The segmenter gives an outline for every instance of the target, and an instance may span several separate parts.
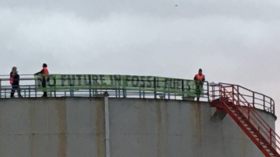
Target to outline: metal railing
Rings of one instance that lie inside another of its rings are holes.
[[[187,90],[184,81],[194,81],[190,80],[179,79],[179,81],[182,81],[180,88],[175,90],[171,90],[167,89],[166,91],[159,90],[155,86],[153,90],[146,90],[140,87],[137,89],[125,89],[121,87],[109,88],[100,88],[92,87],[85,89],[81,88],[77,89],[68,88],[58,89],[57,90],[48,92],[48,97],[93,97],[108,91],[109,97],[122,98],[144,98],[163,99],[186,100],[195,100],[195,96],[184,93],[185,90]],[[217,99],[222,95],[215,95],[215,92],[219,91],[219,84],[223,84],[225,86],[233,86],[237,89],[235,95],[236,100],[241,101],[241,96],[245,98],[247,102],[253,105],[254,108],[266,111],[275,115],[275,104],[274,100],[270,97],[260,93],[251,90],[246,88],[239,85],[224,83],[212,84],[206,81],[203,84],[202,90],[200,96],[200,101],[207,102]],[[28,75],[20,75],[20,85],[21,93],[23,97],[40,97],[44,93],[38,89],[35,82],[34,75],[26,74]],[[10,94],[12,88],[9,82],[10,76],[8,75],[0,75],[0,98],[10,98]],[[14,93],[17,95],[17,92]]]
[[[136,90],[137,89],[124,89],[120,87],[112,88],[105,88],[91,87],[84,89],[83,88],[75,89],[70,88],[68,89],[63,88],[61,89],[58,88],[57,90],[48,92],[48,97],[93,97],[98,96],[106,91],[109,95],[109,97],[120,98],[145,98],[162,99],[185,100],[195,100],[196,96],[192,95],[188,95],[184,93],[186,87],[183,86],[176,90],[171,90],[167,89],[164,91],[157,90],[157,87],[154,87],[154,90],[146,90],[140,87]],[[40,90],[38,90],[38,87],[35,82],[34,75],[20,75],[20,89],[22,97],[41,97],[44,93]],[[10,95],[12,87],[9,83],[9,79],[10,79],[8,75],[0,75],[0,98],[10,98]],[[207,80],[203,84],[202,90],[200,96],[200,101],[209,102],[208,92],[209,94],[209,86]],[[14,95],[17,96],[17,90]],[[182,79],[182,84],[184,84],[183,81]],[[192,79],[188,81],[193,81]]]
[[[272,98],[262,94],[237,85],[225,83],[218,83],[220,84],[212,85],[212,91],[211,89],[213,99],[224,99],[220,101],[222,101],[231,102],[237,106],[240,108],[238,108],[247,119],[255,128],[265,139],[269,144],[279,152],[280,150],[280,137],[272,128],[260,114],[256,109],[259,109],[270,113],[275,114],[275,104]]]
[[[239,85],[232,84],[226,83],[217,83],[219,84],[214,84],[210,85],[211,87],[210,91],[211,99],[213,100],[221,98],[222,96],[221,94],[225,92],[229,92],[225,94],[227,94],[231,95],[238,104],[242,106],[246,106],[248,103],[254,107],[255,109],[259,109],[273,114],[275,115],[275,104],[274,100],[270,97],[266,95],[251,90],[246,88]],[[228,89],[227,91],[222,91],[221,87]]]

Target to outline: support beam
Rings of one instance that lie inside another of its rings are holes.
[[[104,99],[105,115],[105,136],[106,152],[106,157],[110,157],[110,135],[109,120],[109,95],[106,91],[104,94]]]

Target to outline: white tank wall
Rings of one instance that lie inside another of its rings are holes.
[[[137,99],[109,99],[110,127],[110,151],[111,157],[222,157],[264,157],[258,149],[253,143],[238,126],[228,115],[221,121],[217,119],[210,119],[212,113],[209,103],[203,103],[169,100]],[[0,157],[7,157],[105,157],[105,134],[104,103],[103,98],[54,98],[42,99],[39,98],[35,99],[0,99]],[[265,120],[274,128],[275,121],[275,117],[270,114],[260,111]]]
[[[120,99],[115,99],[110,101],[111,103],[110,109],[111,127],[114,128],[111,133],[112,140],[111,147],[112,154],[116,154],[116,157],[126,156],[141,157],[147,156],[152,157],[208,157],[212,156],[219,157],[262,157],[263,155],[259,150],[247,136],[231,118],[227,115],[222,121],[218,120],[210,120],[211,114],[211,106],[207,103],[188,102],[178,101],[150,100],[136,99],[125,100]],[[262,112],[260,112],[268,123],[274,128],[275,119],[272,115]]]
[[[104,137],[104,120],[103,99],[89,99],[85,98],[81,99],[60,99],[0,99],[0,156],[3,157],[100,157],[105,156]]]

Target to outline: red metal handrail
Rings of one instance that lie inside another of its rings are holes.
[[[274,114],[275,117],[275,105],[274,100],[270,97],[266,95],[251,90],[246,88],[239,85],[224,83],[218,83],[220,84],[208,85],[212,87],[212,90],[209,91],[210,96],[208,96],[213,98],[211,99],[219,98],[220,96],[220,95],[216,95],[215,97],[215,91],[216,93],[221,90],[219,86],[221,85],[226,88],[234,86],[235,87],[237,91],[235,91],[238,101],[242,101],[246,103],[251,103],[255,109],[256,108]],[[238,94],[242,93],[242,95],[246,101],[239,99]],[[217,87],[219,87],[218,91],[217,88]]]
[[[243,108],[240,109],[246,112],[245,113],[248,115],[248,120],[252,122],[253,122],[253,124],[257,125],[257,129],[263,131],[262,134],[263,134],[268,138],[271,140],[272,134],[272,130],[274,134],[278,136],[279,139],[279,137],[274,131],[265,121],[252,106],[248,103],[247,102],[248,106],[245,109]],[[230,95],[227,94],[228,91],[225,88],[225,92],[226,91],[224,95],[229,98],[230,98]],[[236,101],[233,96],[232,98],[234,99],[231,101],[235,102]],[[243,106],[241,105],[237,102],[238,105],[236,106]],[[277,140],[275,141],[279,143],[279,142],[275,137],[274,139]],[[275,146],[279,149],[280,149],[276,144]],[[259,123],[262,127],[261,127],[258,125]],[[263,130],[262,126],[263,127],[265,128]],[[269,134],[267,132],[271,133],[271,134]],[[253,115],[254,118],[252,118]],[[243,97],[242,94],[241,96]],[[245,103],[244,106],[246,105]],[[250,116],[251,115],[251,118]],[[271,141],[270,142],[271,144]]]
[[[263,108],[261,109],[265,110],[265,108],[270,108],[272,114],[273,113],[275,116],[275,104],[274,100],[270,97],[266,95],[249,89],[239,85],[226,83],[219,83],[219,85],[223,85],[223,87],[232,87],[232,86],[236,87],[237,92],[240,93],[240,92],[238,91],[243,90],[247,92],[252,94],[252,96],[251,97],[253,102],[252,103],[256,109],[255,104],[259,104],[255,102],[258,101],[262,101],[263,105]],[[251,96],[243,93],[242,95],[245,96],[249,97]],[[263,98],[259,98],[255,96],[259,96]],[[271,106],[266,106],[266,104],[268,104]],[[250,102],[247,100],[246,98],[246,102]],[[267,101],[268,100],[270,101]]]
[[[259,132],[260,133],[264,136],[267,141],[279,151],[280,149],[277,144],[280,144],[280,137],[276,133],[267,123],[255,109],[254,104],[253,106],[249,103],[245,97],[246,95],[239,92],[238,88],[242,88],[238,85],[229,84],[225,83],[220,83],[211,87],[213,88],[212,92],[212,98],[215,99],[217,95],[220,98],[227,98],[229,102],[230,101],[231,101],[237,106],[244,106],[247,108],[240,107],[240,109],[244,111],[242,112],[247,114],[247,117],[250,122],[251,121]],[[246,92],[252,92],[254,96],[254,94],[258,93],[256,94],[262,95],[264,99],[263,100],[265,103],[265,98],[269,98],[271,103],[270,105],[273,106],[273,114],[274,112],[274,101],[269,97],[253,91],[248,89]],[[218,86],[220,88],[216,91],[214,86]],[[214,94],[218,91],[218,95]],[[253,96],[253,101],[254,103],[255,99]],[[247,89],[247,88],[242,87],[243,89]],[[227,89],[230,88],[229,90]]]

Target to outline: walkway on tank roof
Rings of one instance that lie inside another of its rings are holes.
[[[246,88],[239,85],[223,83],[210,83],[206,80],[201,84],[193,80],[174,78],[151,76],[125,75],[94,74],[51,74],[46,76],[40,75],[20,74],[20,87],[23,98],[29,97],[27,98],[41,97],[44,91],[48,91],[48,97],[94,97],[107,92],[109,97],[120,98],[135,98],[160,99],[190,101],[195,101],[196,97],[200,97],[200,101],[205,102],[209,102],[213,100],[218,99],[223,95],[214,93],[221,92],[219,85],[223,85],[232,87],[232,91],[222,91],[234,96],[237,99],[243,97],[257,109],[263,110],[270,113],[275,114],[275,104],[273,99],[265,95]],[[9,81],[11,76],[7,75],[0,75],[0,98],[10,98],[10,94],[12,88]],[[42,82],[45,77],[47,80],[46,88],[42,86]]]

